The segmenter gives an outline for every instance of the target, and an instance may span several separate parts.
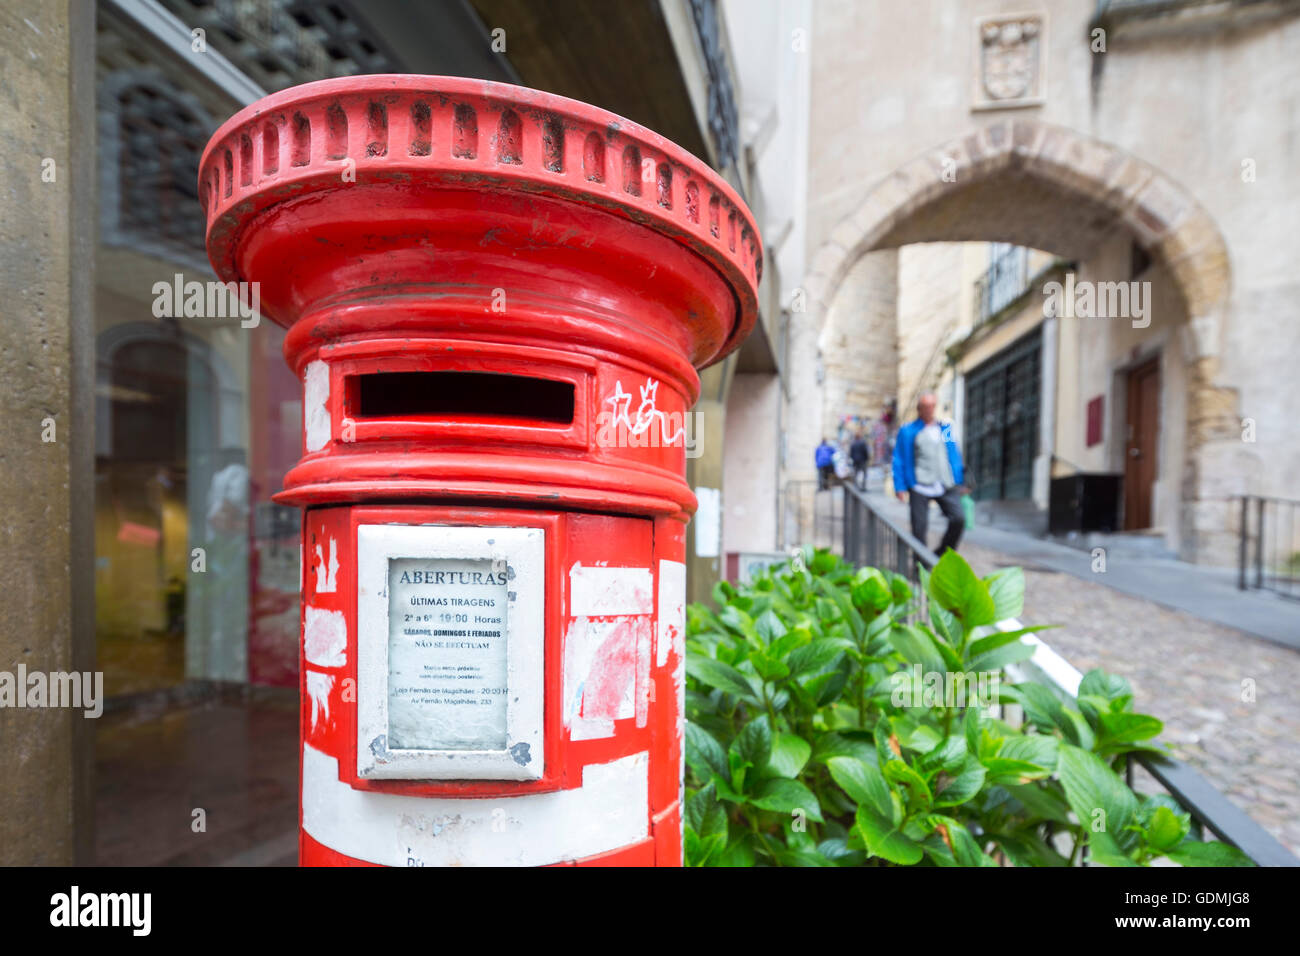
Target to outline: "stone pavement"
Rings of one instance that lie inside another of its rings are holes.
[[[1012,564],[1025,569],[1025,624],[1062,624],[1040,637],[1082,672],[1097,667],[1125,676],[1134,688],[1136,709],[1159,717],[1166,727],[1160,739],[1292,851],[1300,857],[1300,678],[1300,605],[1280,601],[1270,608],[1271,596],[1243,594],[1224,584],[1224,573],[1169,561],[1111,562],[1105,575],[1090,572],[1090,555],[1055,543],[977,527],[958,548],[981,576]],[[891,499],[887,512],[906,528],[904,507]],[[1223,622],[1237,619],[1260,633],[1252,634]],[[930,535],[937,540],[944,521],[935,516]]]

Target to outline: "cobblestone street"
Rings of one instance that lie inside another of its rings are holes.
[[[1134,688],[1136,709],[1161,718],[1166,728],[1160,739],[1171,746],[1176,756],[1196,768],[1293,852],[1300,855],[1300,704],[1295,693],[1300,684],[1300,653],[1270,644],[1239,631],[1190,616],[1063,573],[1023,565],[1026,579],[1025,624],[1063,624],[1041,637],[1083,673],[1097,666],[1126,677]],[[964,543],[960,550],[980,575],[1021,562],[986,548]],[[1243,685],[1253,680],[1255,701],[1243,702]]]

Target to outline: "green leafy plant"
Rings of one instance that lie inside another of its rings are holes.
[[[1122,678],[1095,669],[1084,677],[1076,700],[1067,703],[1042,683],[1007,683],[1004,668],[1033,654],[1024,634],[1043,628],[1002,629],[997,625],[1022,614],[1024,578],[1017,567],[981,579],[951,550],[921,580],[927,619],[919,620],[921,602],[904,576],[872,568],[856,569],[825,550],[806,550],[738,588],[724,582],[714,589],[717,612],[697,603],[688,609],[685,846],[688,865],[793,865],[1067,866],[1080,862],[1134,867],[1164,857],[1185,865],[1252,865],[1227,843],[1201,842],[1191,817],[1168,795],[1141,796],[1126,786],[1121,773],[1134,752],[1155,749],[1161,721],[1133,710],[1132,687]],[[1019,727],[991,715],[993,704],[1017,704],[1025,718]]]

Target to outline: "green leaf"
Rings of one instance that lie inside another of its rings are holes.
[[[817,845],[816,849],[823,857],[837,865],[858,865],[864,860],[865,856],[861,851],[851,849],[844,838],[835,837],[826,839]]]
[[[1094,668],[1082,677],[1078,691],[1078,696],[1098,696],[1110,701],[1120,701],[1125,708],[1131,702],[1133,697],[1132,688],[1128,681],[1121,676],[1110,674],[1098,668]]]
[[[1023,785],[1005,784],[1005,788],[1015,799],[1019,801],[1032,816],[1070,826],[1069,807],[1062,794],[1052,787],[1046,787],[1032,783]]]
[[[766,641],[770,643],[782,637],[787,633],[787,629],[779,617],[770,610],[766,610],[760,615],[755,623],[756,630]]]
[[[901,746],[919,753],[927,753],[942,742],[943,735],[928,715],[909,712],[892,718],[891,723],[893,731]],[[886,761],[896,755],[891,755]]]
[[[734,603],[730,603],[721,609],[718,616],[720,621],[729,629],[739,635],[758,642],[758,632],[751,617]]]
[[[954,776],[950,776],[946,773],[941,773],[937,779],[934,805],[940,807],[961,805],[974,797],[984,784],[986,776],[986,768],[977,757],[967,754],[958,773]]]
[[[937,769],[947,771],[950,775],[958,772],[963,765],[967,756],[967,745],[963,736],[952,735],[945,738],[936,746],[922,755],[916,763],[917,769],[924,773]]]
[[[950,838],[953,843],[953,851],[957,865],[965,867],[984,866],[997,866],[996,862],[986,854],[965,825],[955,820],[951,820],[944,824],[948,830]]]
[[[728,765],[726,752],[718,741],[705,730],[692,722],[688,721],[685,728],[686,762],[699,777],[706,780],[716,773],[726,778],[728,774]]]
[[[1158,806],[1144,824],[1144,833],[1148,847],[1162,851],[1168,850],[1179,844],[1187,834],[1188,828],[1168,806]]]
[[[929,616],[934,630],[938,637],[952,647],[959,647],[962,642],[963,634],[961,623],[955,615],[941,607],[937,602],[932,600],[928,605]]]
[[[886,779],[901,786],[906,787],[914,799],[919,801],[921,805],[927,809],[934,802],[929,786],[918,772],[904,761],[899,758],[888,762],[883,769]]]
[[[793,651],[802,646],[809,644],[813,639],[810,629],[804,626],[799,626],[789,630],[786,634],[773,642],[768,650],[769,655],[775,659],[785,660]]]
[[[966,629],[995,622],[995,606],[987,585],[977,578],[967,562],[955,550],[949,550],[940,558],[930,575],[930,595],[940,606],[956,615]]]
[[[721,867],[742,868],[749,868],[755,866],[756,858],[752,843],[752,834],[743,834],[727,845],[724,850],[718,853],[710,865]]]
[[[817,672],[830,665],[845,653],[845,642],[839,639],[820,639],[793,650],[786,659],[792,676]]]
[[[761,679],[765,681],[776,681],[789,675],[790,671],[786,663],[778,659],[773,658],[763,651],[757,651],[750,657],[750,661]]]
[[[817,762],[827,763],[836,756],[847,756],[856,758],[873,766],[877,765],[876,752],[868,732],[829,732],[820,735],[817,739],[814,751],[814,758]]]
[[[1043,627],[1024,627],[1016,629],[996,632],[972,641],[968,649],[968,657],[974,658],[1010,643],[1018,642],[1023,636],[1047,629]]]
[[[690,676],[709,686],[714,687],[757,705],[760,700],[744,675],[730,665],[708,657],[688,655],[687,671]]]
[[[772,734],[767,715],[763,714],[746,724],[732,742],[729,753],[750,767],[762,769],[767,767],[772,751]],[[741,787],[742,783],[736,782],[736,786]],[[736,781],[734,773],[732,779]]]
[[[1025,711],[1025,717],[1039,730],[1045,733],[1050,733],[1057,729],[1065,730],[1070,724],[1063,712],[1063,704],[1052,690],[1041,684],[1030,682],[1000,687],[1000,698],[1018,704]]]
[[[812,753],[812,746],[801,737],[786,733],[779,733],[774,736],[771,754],[768,766],[770,771],[782,777],[795,778],[807,763]]]
[[[864,568],[859,571],[851,588],[851,595],[854,605],[873,615],[890,607],[895,600],[890,586],[885,580],[881,572],[873,568]]]
[[[903,834],[900,829],[895,827],[885,818],[878,815],[865,805],[860,805],[855,816],[854,830],[860,835],[869,854],[902,865],[912,865],[922,860],[923,852],[919,844]]]
[[[817,798],[805,785],[795,780],[783,778],[773,778],[763,782],[749,802],[762,809],[789,814],[801,810],[809,819],[819,822],[823,820]]]
[[[720,774],[714,774],[711,779],[711,783],[715,788],[719,798],[724,801],[740,804],[744,804],[746,800],[745,795],[730,784],[727,778]],[[738,781],[743,784],[744,771],[742,768]],[[742,763],[739,758],[735,758],[738,765]],[[734,768],[731,772],[735,772]]]
[[[1056,769],[1058,760],[1060,740],[1055,735],[1039,734],[1020,734],[1005,738],[997,754],[998,758],[1004,758],[1027,761],[1050,772]]]
[[[889,572],[889,584],[894,603],[898,605],[904,605],[912,599],[912,589],[906,577],[900,574]]]
[[[880,770],[875,766],[854,757],[842,756],[830,758],[827,765],[833,779],[860,807],[865,806],[878,815],[892,819],[893,806],[889,786]]]
[[[1024,577],[1022,569],[1017,567],[1003,569],[983,579],[994,605],[994,621],[1002,621],[1018,617],[1023,613]]]
[[[1090,863],[1114,867],[1135,867],[1139,865],[1121,848],[1113,835],[1109,832],[1091,832],[1088,837],[1089,857]]]
[[[1168,858],[1186,867],[1247,867],[1256,865],[1249,857],[1237,848],[1223,842],[1201,842],[1189,839],[1167,853]]]
[[[1094,845],[1099,833],[1107,835],[1125,852],[1136,843],[1136,834],[1127,828],[1134,822],[1138,802],[1132,792],[1101,758],[1090,752],[1063,742],[1059,749],[1057,772],[1068,802],[1084,832],[1088,835],[1090,845]]]
[[[851,635],[855,641],[860,642],[865,629],[864,620],[850,600],[848,595],[838,586],[820,577],[816,581],[816,586],[832,600],[849,627]]]
[[[963,727],[968,753],[974,755],[979,755],[980,729],[982,717],[981,707],[973,706],[967,709],[964,719]]]
[[[934,826],[934,831],[923,843],[926,855],[938,866],[949,867],[960,867],[997,866],[997,862],[983,852],[979,844],[963,824],[949,816],[932,815],[928,822]]]
[[[1035,866],[1054,867],[1068,867],[1069,860],[1031,832],[1019,832],[1014,834],[990,834],[990,836],[1004,852],[1016,867],[1031,867]]]
[[[931,637],[916,626],[897,624],[889,632],[889,641],[908,662],[922,665],[923,673],[937,672],[942,673],[946,671],[945,662],[935,647]]]
[[[1064,730],[1066,738],[1076,745],[1086,750],[1092,750],[1095,742],[1095,736],[1088,722],[1075,710],[1068,708],[1062,708],[1062,714],[1066,725]]]
[[[1097,742],[1097,749],[1104,753],[1122,749],[1126,745],[1158,736],[1163,728],[1162,722],[1154,717],[1125,711],[1117,712],[1106,711],[1099,714],[1099,736]]]
[[[842,665],[836,669],[826,674],[809,679],[805,685],[810,692],[816,694],[816,702],[819,707],[825,707],[838,699],[848,684],[849,669]]]
[[[697,792],[687,797],[684,818],[684,824],[703,838],[719,832],[725,838],[727,831],[727,819],[725,810],[718,801],[714,785],[710,783]]]

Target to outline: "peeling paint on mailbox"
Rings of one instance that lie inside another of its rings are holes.
[[[695,158],[648,130],[581,103],[518,87],[446,77],[369,76],[307,84],[255,102],[218,129],[203,155],[199,181],[210,260],[224,282],[257,282],[264,314],[287,328],[285,356],[303,386],[302,454],[276,500],[303,507],[300,859],[304,865],[681,865],[686,524],[698,504],[685,480],[684,422],[700,391],[697,371],[735,350],[755,322],[763,248],[751,215],[725,181]],[[630,180],[647,160],[670,173],[657,191]]]

